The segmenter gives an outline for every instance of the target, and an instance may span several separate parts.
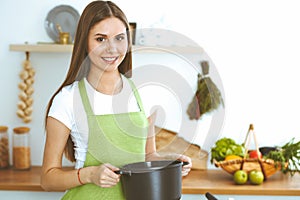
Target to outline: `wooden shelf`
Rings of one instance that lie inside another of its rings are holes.
[[[68,53],[72,52],[73,46],[72,44],[63,45],[59,44],[11,44],[9,47],[10,51],[14,51],[33,52],[53,52]]]
[[[9,46],[9,50],[12,51],[32,52],[51,53],[68,53],[72,52],[73,48],[73,45],[71,44],[64,45],[51,43],[47,44],[48,43],[44,43],[40,44],[12,44]],[[138,46],[134,45],[132,51],[134,53],[138,53],[136,54],[143,53],[184,53],[201,54],[203,53],[203,49],[199,47],[189,46],[184,47],[176,46]]]

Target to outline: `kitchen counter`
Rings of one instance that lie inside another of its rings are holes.
[[[203,194],[207,192],[215,194],[223,194],[246,195],[268,195],[291,196],[300,196],[300,175],[298,174],[292,177],[288,175],[283,175],[280,171],[271,177],[261,185],[252,185],[248,184],[244,185],[235,185],[232,180],[232,176],[221,170],[217,169],[215,170],[192,170],[188,176],[183,178],[182,186],[182,194]],[[40,185],[40,178],[41,166],[35,166],[27,171],[17,171],[10,169],[0,170],[0,190],[8,190],[31,191],[43,191]]]
[[[218,169],[214,170],[192,171],[188,176],[183,178],[183,194],[203,194],[207,192],[214,194],[223,194],[246,195],[267,195],[290,196],[300,196],[300,174],[296,174],[292,177],[288,174],[284,175],[283,173],[279,172],[273,175],[261,185],[252,185],[248,183],[244,185],[236,185],[233,181],[233,177],[226,172]]]

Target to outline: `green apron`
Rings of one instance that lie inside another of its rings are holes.
[[[145,148],[147,136],[148,124],[140,98],[136,88],[130,79],[123,79],[129,81],[141,112],[135,112],[116,114],[98,115],[94,115],[91,107],[83,80],[79,81],[79,89],[82,100],[87,116],[89,130],[88,149],[84,166],[98,166],[104,163],[109,163],[115,166],[120,167],[126,164],[145,161]],[[109,188],[102,188],[94,184],[86,184],[68,190],[62,199],[65,200],[81,200],[85,199],[90,200],[96,199],[103,200],[121,200],[125,199],[122,190],[120,181],[116,186]]]

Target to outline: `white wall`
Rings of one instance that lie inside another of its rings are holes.
[[[212,60],[218,71],[222,80],[226,97],[226,117],[221,134],[242,141],[248,128],[249,123],[254,123],[258,135],[258,139],[261,145],[279,145],[294,137],[299,137],[300,124],[297,117],[300,110],[300,96],[297,92],[300,80],[296,71],[300,65],[299,56],[300,37],[299,24],[300,15],[297,0],[264,0],[240,1],[236,0],[220,1],[213,0],[161,1],[156,0],[148,1],[139,1],[135,0],[125,1],[117,0],[116,2],[127,14],[129,21],[136,21],[139,29],[151,27],[167,28],[185,35],[198,43]],[[53,0],[36,1],[32,0],[23,1],[19,0],[13,1],[5,0],[1,2],[0,13],[1,34],[0,41],[0,67],[2,75],[0,85],[1,96],[0,113],[0,124],[12,128],[23,124],[15,114],[19,91],[17,87],[19,80],[18,74],[21,69],[21,63],[25,58],[24,53],[8,51],[9,44],[29,42],[34,43],[40,41],[51,42],[44,28],[44,20],[50,9],[61,4],[69,4],[75,8],[81,13],[85,5],[91,1]],[[42,53],[31,53],[31,60],[36,72],[33,121],[30,125],[32,129],[32,164],[41,165],[44,140],[43,124],[45,107],[50,96],[64,78],[69,62],[70,54],[66,53],[61,54],[55,53],[46,54]]]

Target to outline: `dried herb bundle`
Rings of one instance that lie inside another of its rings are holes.
[[[207,61],[203,61],[202,63],[201,61],[201,66],[203,75],[202,76],[199,72],[198,77],[198,84],[196,93],[193,98],[191,103],[189,104],[187,112],[188,115],[191,120],[194,119],[198,120],[203,114],[208,113],[218,108],[221,103],[223,107],[224,105],[222,97],[222,96],[218,88],[208,75],[209,71],[209,65]]]

